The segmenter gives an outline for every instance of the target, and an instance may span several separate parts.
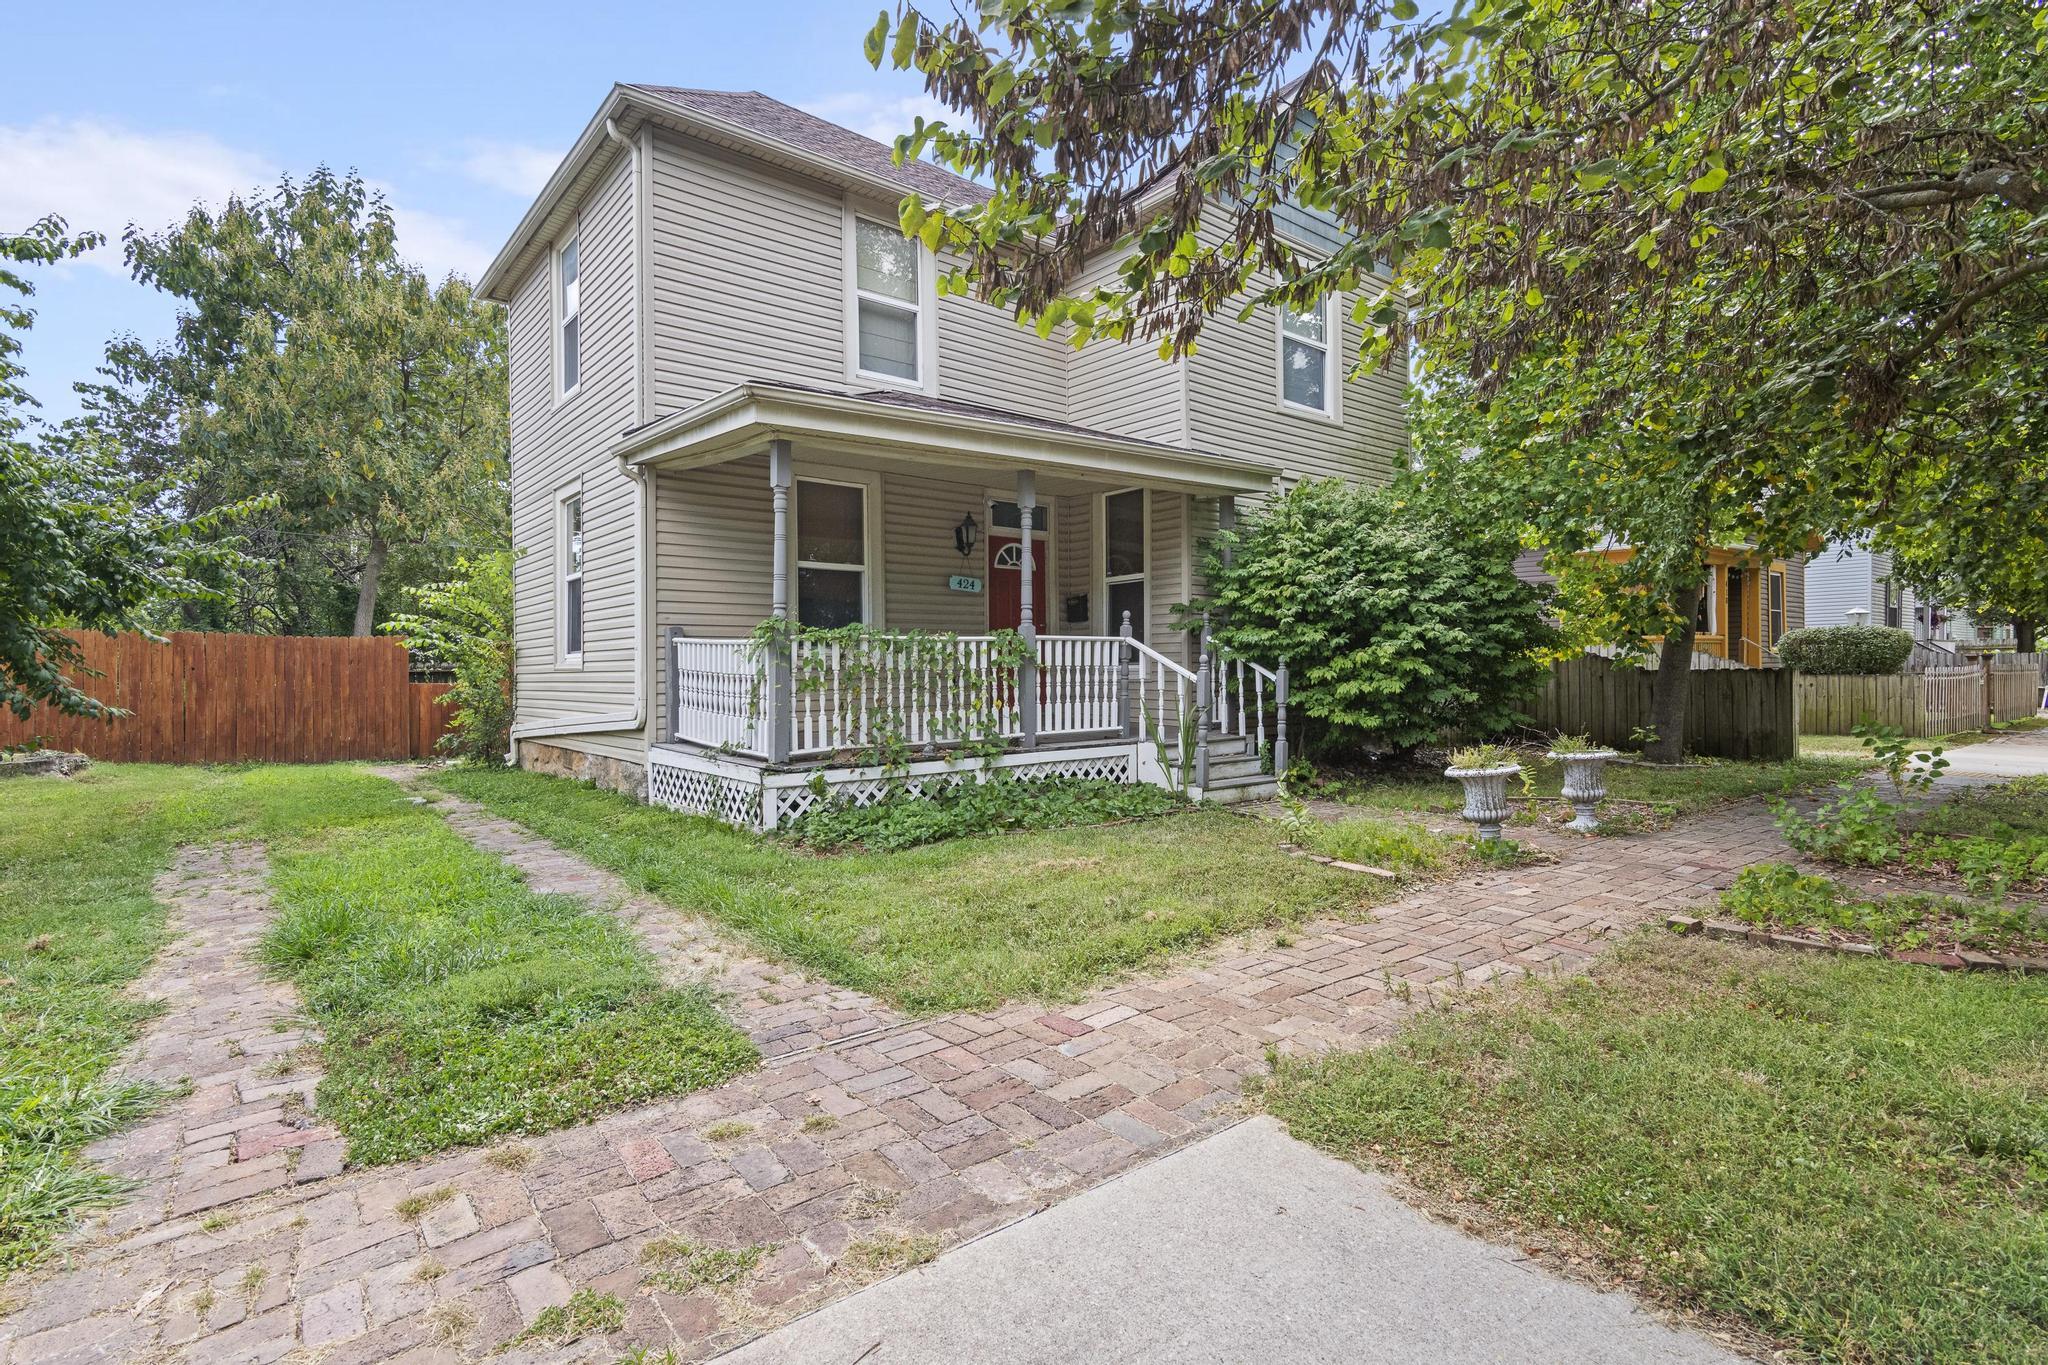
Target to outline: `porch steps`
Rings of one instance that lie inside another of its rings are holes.
[[[1243,739],[1214,738],[1211,742],[1209,762],[1209,781],[1202,794],[1205,801],[1217,804],[1232,804],[1269,798],[1277,793],[1277,785],[1272,775],[1263,771],[1260,755]]]

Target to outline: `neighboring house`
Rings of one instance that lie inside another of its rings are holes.
[[[886,739],[915,785],[955,781],[975,765],[923,757],[963,728],[1012,740],[998,766],[1191,786],[1217,798],[1265,790],[1259,747],[1276,744],[1278,660],[1217,660],[1176,624],[1174,607],[1199,595],[1200,541],[1251,499],[1304,475],[1383,481],[1406,455],[1401,370],[1348,379],[1344,359],[1361,340],[1344,298],[1307,316],[1219,314],[1192,357],[1164,363],[1150,344],[1041,338],[1000,309],[934,287],[948,263],[897,232],[897,203],[907,191],[959,204],[985,191],[930,164],[892,165],[889,148],[757,93],[616,85],[478,285],[508,307],[518,695],[512,742],[521,765],[588,777],[663,803],[767,828],[807,809],[823,786],[864,801],[888,787],[857,753]],[[760,644],[771,617],[820,628],[856,624],[959,641]],[[1002,659],[989,632],[1011,627],[1036,637],[1028,658]],[[1326,226],[1302,213],[1295,234],[1309,249],[1329,243]]]
[[[1695,623],[1694,652],[1747,667],[1775,667],[1781,662],[1774,647],[1786,632],[1806,625],[1812,601],[1808,580],[1812,565],[1807,556],[1762,561],[1751,548],[1727,547],[1708,551],[1709,576],[1701,598]],[[1525,551],[1517,560],[1516,573],[1526,581],[1551,584],[1555,579],[1543,570],[1541,551]],[[1587,552],[1622,560],[1633,552],[1625,547]]]
[[[1894,577],[1891,556],[1854,541],[1833,542],[1813,557],[1808,567],[1810,623],[1817,626],[1859,623],[1907,629],[1920,641],[1935,645],[2011,646],[2014,637],[2010,626],[1981,627],[1964,611],[1920,598],[1911,588]]]

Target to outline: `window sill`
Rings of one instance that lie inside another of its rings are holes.
[[[1276,410],[1285,415],[1311,420],[1334,426],[1343,426],[1342,413],[1310,408],[1281,399],[1276,402]]]
[[[551,410],[557,411],[566,406],[578,396],[581,391],[580,380],[578,385],[560,393],[555,398]]]
[[[904,378],[900,376],[871,372],[855,368],[850,373],[849,378],[851,382],[888,387],[916,393],[930,393],[931,391],[922,380]]]
[[[560,669],[575,670],[580,671],[583,666],[583,655],[579,653],[574,655],[564,655],[559,658],[557,666]]]

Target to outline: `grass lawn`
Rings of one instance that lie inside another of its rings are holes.
[[[517,771],[452,768],[436,781],[621,875],[643,890],[721,923],[762,950],[915,1013],[991,1006],[1014,999],[1072,1000],[1108,978],[1239,932],[1354,910],[1393,889],[1283,853],[1275,826],[1211,809],[1121,825],[970,837],[903,851],[817,857],[581,784]]]
[[[1948,973],[1882,962],[1768,952],[1659,934],[1626,941],[1587,976],[1526,984],[1464,1008],[1423,1016],[1387,1048],[1280,1065],[1265,1100],[1298,1136],[1360,1162],[1394,1165],[1429,1194],[1468,1204],[1526,1244],[1589,1256],[1611,1276],[1683,1309],[1738,1321],[1823,1359],[1845,1361],[2041,1361],[2048,1354],[2048,980],[2000,973]]]
[[[1745,797],[1799,793],[1823,789],[1859,773],[1866,763],[1833,756],[1802,757],[1780,763],[1701,759],[1676,767],[1611,762],[1605,771],[1610,801],[1638,802],[1666,808],[1673,814],[1691,813]],[[1463,807],[1459,784],[1429,770],[1369,775],[1340,773],[1318,781],[1308,793],[1367,809],[1391,812],[1453,814]],[[1562,766],[1538,758],[1528,769],[1533,785],[1528,795],[1550,801],[1561,797]],[[1510,797],[1525,795],[1517,784],[1510,783]]]
[[[242,838],[268,841],[287,925],[271,941],[294,966],[331,1038],[320,1104],[348,1134],[359,1160],[484,1139],[490,1132],[576,1120],[612,1097],[599,1078],[650,1049],[699,1048],[654,1070],[671,1082],[750,1061],[752,1050],[693,997],[669,997],[653,986],[649,966],[604,918],[526,894],[495,861],[470,852],[436,817],[406,802],[391,783],[348,766],[200,768],[101,765],[72,780],[18,778],[0,785],[0,1275],[29,1262],[76,1212],[112,1198],[117,1188],[76,1159],[79,1147],[142,1113],[157,1097],[147,1089],[108,1082],[107,1069],[158,1008],[125,993],[166,941],[165,913],[150,886],[181,844]],[[621,1034],[649,1035],[639,1052],[628,1052]]]
[[[1326,821],[1302,813],[1277,822],[1293,843],[1330,858],[1385,869],[1406,880],[1442,879],[1486,866],[1507,867],[1538,860],[1537,855],[1521,844],[1507,839],[1485,842],[1433,833],[1413,821],[1354,815]]]

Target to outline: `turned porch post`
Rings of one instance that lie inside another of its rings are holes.
[[[792,473],[791,446],[787,440],[770,441],[768,453],[773,513],[772,618],[786,622],[792,617],[790,599],[794,547],[791,522]],[[787,763],[791,752],[793,712],[791,643],[785,633],[771,651],[768,666],[767,756],[772,763]]]
[[[1199,641],[1194,720],[1195,728],[1194,783],[1195,788],[1206,790],[1209,780],[1210,723],[1214,704],[1215,668],[1208,618],[1205,611]]]
[[[1132,647],[1133,631],[1131,612],[1124,611],[1119,632],[1120,644],[1117,655],[1118,712],[1121,732],[1125,737],[1134,738],[1139,735],[1137,689],[1141,685],[1135,651]]]
[[[1017,476],[1017,499],[1021,536],[1019,633],[1027,651],[1019,668],[1018,695],[1022,748],[1034,749],[1038,741],[1038,693],[1037,634],[1034,618],[1034,560],[1032,534],[1036,507],[1035,473],[1028,469],[1019,469]]]
[[[1276,781],[1283,782],[1290,760],[1290,750],[1288,733],[1289,673],[1288,662],[1283,658],[1278,662],[1276,676],[1277,727],[1273,752],[1274,774]]]

